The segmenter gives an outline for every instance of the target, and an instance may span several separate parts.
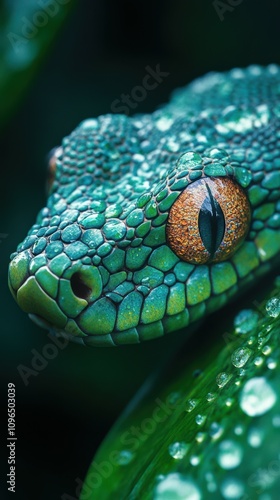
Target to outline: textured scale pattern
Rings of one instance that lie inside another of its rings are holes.
[[[266,68],[252,66],[244,70],[238,69],[222,74],[212,73],[175,92],[170,103],[150,115],[134,116],[108,115],[84,121],[62,143],[56,154],[56,173],[46,207],[42,209],[28,235],[11,257],[9,272],[10,288],[18,303],[34,320],[58,334],[64,334],[85,344],[106,346],[133,343],[158,337],[183,327],[220,307],[245,286],[267,271],[279,260],[280,246],[280,68],[272,64]],[[203,265],[196,265],[183,261],[171,250],[166,237],[166,226],[171,207],[185,188],[191,183],[204,177],[233,179],[244,189],[251,206],[252,218],[248,234],[244,242],[227,261]]]

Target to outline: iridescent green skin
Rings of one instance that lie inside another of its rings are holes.
[[[256,281],[256,277],[268,271],[277,260],[280,250],[280,69],[272,65],[266,68],[252,67],[244,70],[236,69],[224,74],[212,73],[176,92],[169,104],[152,114],[130,118],[119,115],[108,115],[83,122],[70,136],[64,139],[57,160],[56,178],[46,207],[39,213],[37,221],[12,257],[9,270],[10,287],[19,305],[35,319],[58,334],[63,332],[87,345],[112,346],[152,339],[183,327],[222,306],[245,286]],[[188,184],[204,175],[214,177],[228,176],[235,179],[246,191],[252,207],[252,221],[248,235],[242,245],[228,261],[206,265],[195,265],[181,261],[169,247],[166,240],[166,223],[171,206]],[[86,299],[70,280],[77,271],[88,291]]]

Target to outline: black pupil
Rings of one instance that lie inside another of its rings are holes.
[[[207,193],[208,193],[202,205],[200,210],[198,222],[200,235],[203,243],[205,247],[210,254],[210,258],[213,258],[214,254],[218,249],[223,239],[225,231],[225,221],[222,209],[216,199],[214,198],[208,185],[206,183]]]

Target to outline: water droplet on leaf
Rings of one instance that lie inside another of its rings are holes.
[[[219,388],[223,388],[228,382],[230,380],[231,376],[224,372],[219,374],[218,374],[216,378],[216,382]]]
[[[217,394],[209,392],[206,396],[207,401],[210,402],[214,400],[217,396]]]
[[[189,399],[186,404],[186,411],[189,412],[193,411],[193,410],[196,406],[198,402],[197,400],[193,399]]]
[[[257,356],[254,360],[255,367],[256,366],[261,366],[263,363],[263,358],[261,356]]]
[[[274,405],[276,401],[277,396],[274,390],[270,384],[264,377],[254,377],[246,382],[241,392],[240,401],[240,406],[244,413],[248,415],[253,417],[257,416],[262,415],[271,409]]]
[[[268,358],[267,361],[267,367],[271,370],[275,369],[277,366],[277,362],[276,360],[272,358]]]
[[[239,480],[235,478],[230,478],[228,477],[222,482],[221,487],[221,493],[224,499],[229,500],[237,500],[241,498],[243,496],[244,492],[244,487],[243,483]]]
[[[134,457],[134,455],[131,451],[127,450],[123,450],[121,451],[120,451],[116,459],[116,462],[120,465],[126,465],[130,463]]]
[[[196,466],[199,465],[200,461],[200,457],[196,455],[194,455],[190,457],[190,463],[192,466]]]
[[[257,312],[250,309],[244,309],[239,312],[236,316],[234,320],[234,324],[236,333],[241,334],[246,334],[250,332],[256,327],[258,322],[259,316]]]
[[[198,414],[195,419],[196,423],[199,425],[203,425],[205,423],[206,417],[206,416]]]
[[[176,442],[172,444],[171,444],[168,449],[170,455],[175,459],[182,459],[186,454],[189,448],[189,446],[187,443],[183,442]]]
[[[193,480],[187,476],[179,473],[172,473],[163,477],[157,485],[155,489],[154,500],[201,500],[202,496],[200,490]]]
[[[280,314],[280,299],[275,297],[268,300],[268,301],[266,305],[266,311],[269,317],[277,318]]]
[[[248,433],[248,443],[251,447],[256,448],[257,448],[262,444],[263,438],[263,432],[259,429],[254,427],[250,429]]]
[[[232,362],[233,365],[238,368],[243,367],[247,362],[252,352],[250,349],[245,347],[246,348],[239,348],[234,351],[231,358]]]
[[[262,353],[267,356],[267,355],[271,354],[271,347],[269,345],[265,345],[262,349]]]
[[[218,439],[222,434],[224,430],[222,426],[216,422],[213,422],[210,427],[209,433],[213,440],[214,439]]]
[[[221,468],[228,470],[233,469],[239,466],[241,462],[243,457],[243,453],[242,449],[240,445],[231,440],[225,440],[220,443],[218,452],[217,461]]]

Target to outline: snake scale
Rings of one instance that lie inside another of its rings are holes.
[[[89,346],[113,346],[149,340],[184,327],[220,307],[247,286],[253,285],[258,277],[269,271],[279,261],[280,245],[280,68],[274,64],[266,67],[251,66],[246,69],[234,69],[225,73],[211,73],[176,91],[170,102],[153,113],[131,117],[110,114],[83,121],[57,148],[50,159],[47,206],[39,212],[36,222],[11,258],[9,269],[9,286],[18,304],[34,321],[58,335],[64,335]]]

